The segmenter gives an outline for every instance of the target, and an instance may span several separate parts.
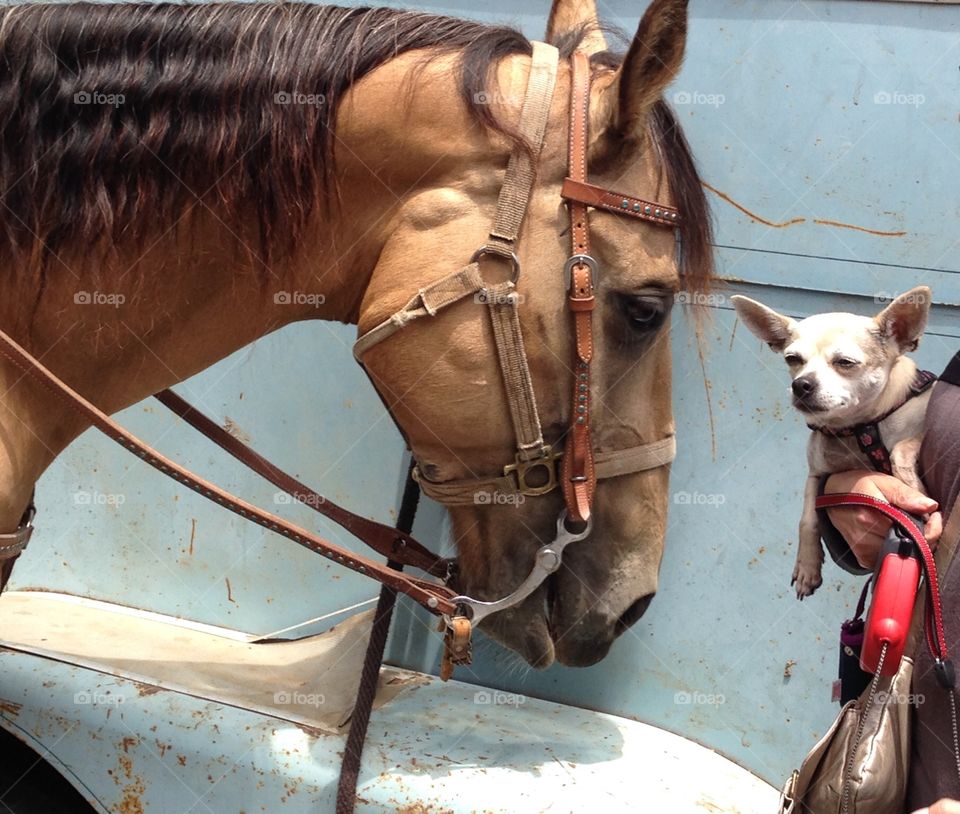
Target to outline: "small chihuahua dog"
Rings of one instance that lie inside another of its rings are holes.
[[[809,470],[799,531],[799,547],[793,580],[799,600],[812,594],[820,585],[824,557],[815,504],[821,476],[851,469],[869,468],[890,473],[923,492],[916,466],[933,376],[918,371],[915,363],[903,354],[916,349],[926,326],[932,291],[922,285],[898,296],[874,318],[845,313],[817,314],[798,322],[744,296],[731,297],[739,318],[751,332],[783,356],[790,370],[793,405],[806,419],[811,430],[807,452]]]

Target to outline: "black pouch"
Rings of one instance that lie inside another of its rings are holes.
[[[835,691],[835,699],[842,705],[859,697],[873,679],[873,674],[863,671],[860,666],[860,657],[864,635],[865,621],[863,617],[867,596],[872,579],[871,577],[864,585],[853,619],[845,621],[842,625],[840,639],[838,695]]]

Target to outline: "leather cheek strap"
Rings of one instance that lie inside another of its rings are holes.
[[[562,487],[568,514],[574,522],[585,523],[589,520],[596,486],[596,476],[590,427],[591,422],[590,393],[591,384],[590,369],[593,353],[592,316],[595,307],[594,280],[595,262],[589,258],[590,240],[587,204],[582,201],[569,200],[571,223],[572,257],[568,264],[570,271],[568,306],[572,316],[575,349],[573,363],[574,380],[570,423],[562,469]],[[570,140],[569,147],[569,177],[576,182],[585,182],[587,170],[588,129],[590,86],[590,61],[585,53],[578,51],[572,55]]]

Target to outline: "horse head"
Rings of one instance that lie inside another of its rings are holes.
[[[479,273],[493,282],[515,274],[517,311],[544,442],[559,452],[575,418],[573,336],[563,269],[571,253],[571,221],[560,189],[568,172],[571,73],[569,55],[576,49],[589,52],[591,69],[587,163],[591,183],[678,209],[683,217],[674,230],[598,209],[590,209],[591,253],[597,263],[592,333],[593,355],[589,392],[593,449],[598,457],[672,436],[670,309],[683,291],[700,290],[711,281],[708,210],[688,148],[661,95],[681,67],[687,20],[686,0],[656,0],[650,5],[624,58],[611,53],[597,24],[593,0],[555,0],[546,38],[560,49],[559,69],[530,201],[516,247],[518,269],[500,257],[482,255]],[[483,108],[464,113],[461,99],[444,103],[423,89],[411,95],[406,120],[397,120],[411,153],[447,167],[435,182],[404,201],[358,310],[361,335],[390,317],[411,296],[460,268],[487,239],[520,114],[531,62],[528,50],[490,61],[489,78],[479,65],[464,65],[459,96]],[[517,449],[504,368],[517,362],[499,359],[492,325],[482,293],[408,325],[385,341],[363,348],[362,361],[413,450],[422,484],[440,495],[446,485],[509,476]],[[605,656],[614,640],[642,616],[656,592],[666,530],[669,468],[665,465],[601,479],[595,489],[590,536],[567,549],[562,566],[521,604],[488,618],[483,629],[536,666],[593,664]],[[538,495],[551,476],[544,466],[527,491],[484,489],[448,502],[460,561],[457,589],[477,599],[496,600],[513,591],[530,571],[537,549],[552,539],[565,501],[560,488]],[[423,68],[423,85],[431,84],[430,67]]]

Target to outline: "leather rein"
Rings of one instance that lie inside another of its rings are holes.
[[[673,435],[652,443],[611,452],[594,453],[590,432],[590,368],[593,355],[593,314],[599,265],[590,254],[589,208],[601,209],[670,228],[678,226],[680,213],[674,208],[596,187],[586,181],[591,75],[589,57],[580,51],[572,55],[569,174],[560,193],[569,205],[573,251],[564,271],[575,341],[571,421],[562,455],[544,441],[519,324],[516,284],[521,270],[516,245],[532,191],[558,69],[558,52],[553,46],[534,42],[532,67],[522,109],[520,133],[536,150],[516,149],[510,159],[489,242],[479,249],[466,267],[419,291],[403,309],[358,338],[353,352],[361,365],[364,352],[415,319],[429,317],[472,294],[488,305],[517,441],[516,459],[505,466],[502,475],[434,483],[415,470],[420,487],[428,496],[447,505],[474,504],[484,490],[535,496],[549,493],[561,483],[566,509],[559,515],[556,540],[538,549],[530,575],[508,596],[492,603],[457,595],[447,584],[456,576],[456,560],[437,557],[408,534],[346,510],[285,473],[169,389],[155,395],[162,404],[254,472],[354,535],[382,556],[443,580],[443,584],[411,576],[355,553],[241,499],[184,468],[141,441],[56,376],[4,332],[0,331],[0,355],[81,415],[91,425],[159,471],[223,507],[318,554],[403,593],[445,621],[450,663],[469,663],[471,627],[488,615],[519,604],[559,567],[565,545],[587,538],[592,528],[592,503],[597,480],[668,465],[676,455]],[[0,536],[0,562],[22,552],[32,530],[33,511],[29,509],[16,532]],[[509,263],[513,274],[506,282],[488,284],[480,274],[481,262],[494,258]]]

